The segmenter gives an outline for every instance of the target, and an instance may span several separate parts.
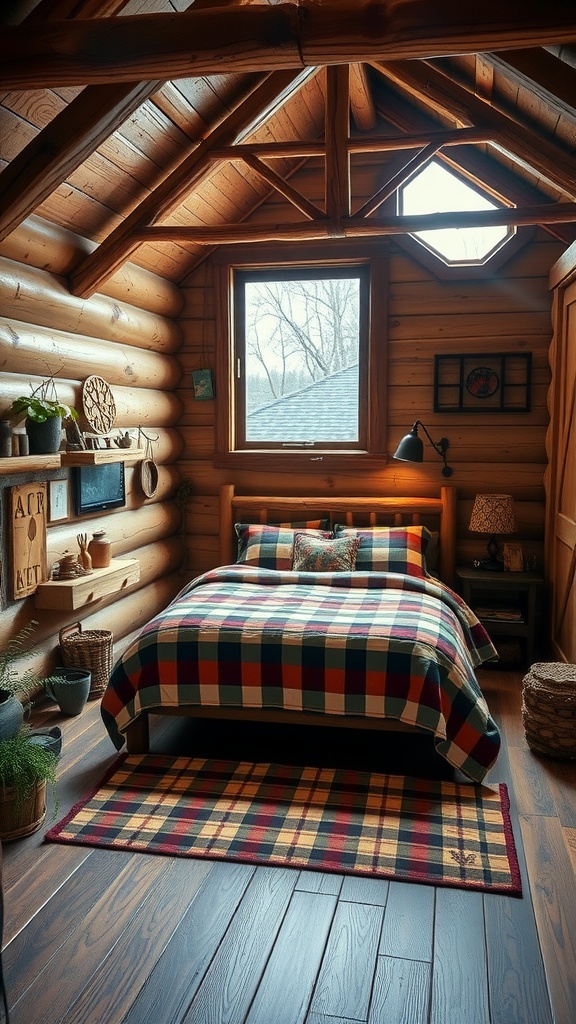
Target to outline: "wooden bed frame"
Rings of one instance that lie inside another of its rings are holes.
[[[222,485],[220,489],[219,565],[234,564],[237,556],[237,538],[234,526],[235,522],[254,523],[294,522],[316,518],[328,518],[331,524],[342,522],[349,526],[400,525],[424,525],[439,532],[439,552],[438,575],[449,586],[453,585],[455,570],[456,510],[456,489],[450,486],[442,486],[439,498],[414,497],[256,496],[236,495],[233,485]],[[422,734],[426,731],[389,719],[362,719],[319,713],[276,710],[190,707],[159,709],[141,714],[125,731],[128,753],[140,754],[149,751],[149,714],[276,723],[406,732]]]
[[[453,586],[455,575],[456,513],[456,489],[450,486],[442,486],[439,498],[413,497],[339,497],[333,496],[313,497],[248,496],[235,494],[234,485],[222,485],[220,489],[220,536],[219,559],[221,565],[236,562],[237,539],[233,524],[238,522],[263,524],[284,521],[301,521],[320,517],[329,518],[332,527],[336,522],[344,522],[347,526],[404,525],[426,525],[439,531],[439,577],[449,586]]]

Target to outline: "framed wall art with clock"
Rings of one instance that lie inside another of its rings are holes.
[[[532,353],[514,352],[513,353],[440,355],[435,355],[434,374],[434,412],[493,412],[497,411],[526,412],[530,410],[531,394]]]

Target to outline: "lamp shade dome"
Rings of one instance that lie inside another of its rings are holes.
[[[411,432],[404,436],[401,440],[394,455],[394,459],[410,462],[423,462],[423,441],[418,435],[414,427]]]

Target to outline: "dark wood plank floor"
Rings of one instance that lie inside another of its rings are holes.
[[[524,887],[523,899],[414,884],[220,862],[182,859],[43,843],[44,830],[3,847],[6,911],[4,959],[13,1024],[336,1024],[572,1024],[576,1018],[576,765],[534,757],[525,743],[520,714],[521,672],[480,671],[481,683],[504,735],[503,750],[487,782],[508,782]],[[35,724],[60,724],[65,734],[60,765],[59,818],[96,782],[117,756],[100,722],[98,704],[91,701],[81,717],[64,719],[49,705],[36,711]],[[298,742],[270,732],[258,735],[190,730],[190,723],[157,721],[154,744],[178,751],[191,742],[218,756],[291,757],[298,762],[329,757],[314,729]],[[338,732],[330,740],[334,761],[358,763],[370,751],[364,734],[358,748]],[[397,748],[385,770],[409,770],[414,755]],[[436,769],[422,761],[422,772]]]

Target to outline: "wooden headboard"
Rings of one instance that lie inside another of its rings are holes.
[[[424,525],[439,531],[439,552],[438,575],[449,586],[454,586],[456,538],[456,489],[450,486],[443,486],[438,498],[414,497],[384,497],[288,496],[236,495],[233,485],[224,484],[220,489],[220,537],[219,560],[222,565],[235,563],[237,555],[237,539],[234,528],[235,522],[266,523],[307,520],[320,517],[329,518],[332,525],[339,520],[351,526],[382,525]]]

